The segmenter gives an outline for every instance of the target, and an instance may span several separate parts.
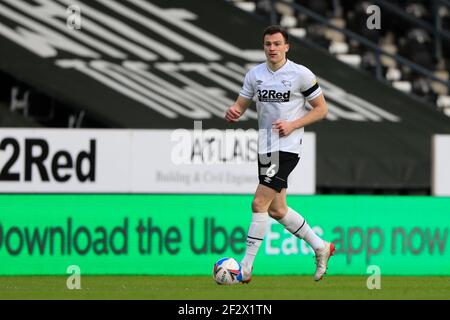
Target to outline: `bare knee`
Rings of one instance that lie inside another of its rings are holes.
[[[270,206],[269,209],[269,215],[276,220],[280,220],[280,219],[284,218],[288,210],[287,206]]]
[[[269,203],[266,202],[268,201],[261,197],[256,197],[256,195],[252,202],[252,212],[257,212],[261,213],[266,212],[268,211]]]

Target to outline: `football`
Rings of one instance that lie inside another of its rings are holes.
[[[230,285],[239,283],[242,279],[242,270],[241,266],[239,262],[233,258],[226,257],[220,259],[214,264],[213,273],[213,278],[217,284],[224,285]]]

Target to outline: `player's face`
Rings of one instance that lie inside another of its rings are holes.
[[[289,49],[289,44],[286,43],[284,38],[281,33],[277,33],[273,34],[269,34],[265,35],[264,40],[264,49],[267,60],[270,64],[275,65],[283,62],[286,58],[286,54]]]

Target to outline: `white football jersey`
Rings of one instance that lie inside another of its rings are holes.
[[[259,134],[258,141],[258,153],[262,154],[270,152],[281,151],[296,153],[300,156],[302,139],[305,128],[295,129],[291,134],[286,137],[279,137],[278,132],[273,129],[272,123],[277,120],[281,120],[292,121],[304,116],[308,111],[306,108],[306,100],[312,100],[323,93],[317,82],[315,75],[306,67],[287,60],[284,66],[274,72],[269,69],[267,63],[263,63],[256,66],[249,70],[245,77],[242,89],[241,88],[240,95],[248,99],[255,99],[258,115]]]

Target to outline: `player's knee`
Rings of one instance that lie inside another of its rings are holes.
[[[266,200],[265,202],[265,199],[259,197],[255,197],[252,202],[252,211],[255,212],[267,212],[268,210],[268,204]]]
[[[284,218],[287,212],[288,208],[284,206],[280,206],[276,207],[271,206],[269,209],[269,212],[270,216],[276,220],[280,220],[280,219]]]

